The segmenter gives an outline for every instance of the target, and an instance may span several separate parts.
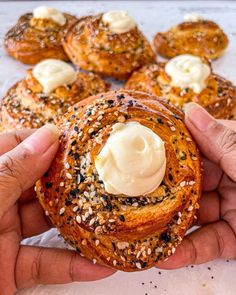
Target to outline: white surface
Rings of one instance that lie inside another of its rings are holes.
[[[84,295],[94,294],[97,295],[105,295],[109,294],[118,295],[123,294],[152,295],[156,294],[181,295],[236,295],[236,283],[235,279],[236,271],[236,261],[217,260],[209,263],[198,266],[190,267],[172,271],[162,271],[159,275],[157,269],[153,269],[137,273],[123,273],[119,272],[111,277],[97,282],[81,283],[76,283],[60,286],[39,286],[33,289],[20,292],[20,294],[29,295],[35,294],[46,295],[50,294],[65,295],[77,294]],[[223,57],[213,63],[213,69],[218,73],[236,83],[236,2],[232,1],[167,1],[163,2],[159,1],[144,1],[140,2],[130,1],[123,2],[119,1],[99,2],[92,1],[82,2],[77,1],[73,2],[69,1],[65,2],[53,1],[50,5],[59,9],[79,15],[101,12],[113,9],[126,9],[136,19],[146,36],[151,40],[156,32],[168,29],[172,25],[181,21],[185,13],[189,12],[196,11],[208,18],[217,21],[226,32],[230,39],[230,45]],[[33,10],[36,6],[45,4],[45,2],[5,2],[0,3],[0,42],[8,28],[15,23],[18,17],[22,14]],[[2,96],[6,89],[15,81],[24,76],[24,72],[27,67],[7,57],[2,48],[0,48],[0,96]],[[53,230],[47,234],[30,242],[50,246],[64,246],[63,241],[58,238],[56,232]]]

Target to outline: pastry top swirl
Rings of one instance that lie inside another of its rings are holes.
[[[183,122],[183,114],[177,108],[163,100],[151,95],[139,92],[121,90],[93,96],[71,107],[69,111],[61,120],[59,124],[61,135],[59,151],[48,172],[37,184],[37,191],[39,199],[47,214],[64,238],[75,248],[93,261],[126,271],[133,271],[148,268],[172,254],[193,220],[200,196],[201,182],[200,157],[197,148]],[[95,167],[95,160],[107,141],[114,125],[118,123],[128,123],[134,121],[149,129],[161,138],[165,145],[166,167],[164,178],[160,185],[152,192],[136,197],[132,197],[121,194],[111,194],[107,193]]]
[[[192,101],[200,104],[216,118],[227,119],[236,119],[236,87],[229,81],[211,72],[209,76],[205,79],[204,84],[205,87],[198,93],[196,93],[189,87],[182,88],[171,83],[171,78],[166,71],[166,63],[157,63],[148,65],[133,73],[127,82],[124,88],[131,90],[143,91],[159,96],[163,97],[172,103],[179,107],[183,107],[184,104]],[[207,61],[202,60],[207,64]]]
[[[72,61],[81,68],[107,76],[123,79],[128,77],[132,71],[142,66],[155,60],[155,55],[149,43],[137,27],[138,26],[132,27],[129,31],[122,33],[116,33],[112,32],[107,24],[103,20],[103,14],[93,16],[89,16],[79,19],[70,29],[65,36],[63,44],[65,50]]]
[[[207,20],[200,20],[196,21],[187,21],[180,24],[169,29],[169,31],[161,33],[157,33],[154,39],[154,45],[156,49],[157,53],[167,58],[171,58],[181,54],[191,54],[210,59],[214,59],[218,57],[223,54],[229,42],[227,36],[224,32],[215,22]]]
[[[110,85],[94,74],[85,74],[81,72],[76,73],[76,80],[71,84],[58,86],[49,93],[45,93],[43,87],[33,75],[33,70],[29,69],[27,72],[26,78],[20,81],[10,88],[1,101],[2,109],[2,123],[5,128],[38,128],[46,123],[55,123],[61,115],[63,115],[71,105],[91,95],[108,90]]]

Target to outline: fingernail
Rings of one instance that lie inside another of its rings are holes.
[[[191,122],[197,129],[201,131],[205,131],[214,123],[215,119],[203,108],[198,104],[193,102],[191,102],[184,105],[184,110],[186,119],[191,121]]]
[[[23,142],[24,146],[32,152],[32,154],[42,154],[46,152],[58,139],[60,134],[59,130],[55,125],[51,124],[47,124],[42,127],[35,132],[25,140]]]

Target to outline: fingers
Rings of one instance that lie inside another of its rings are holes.
[[[20,203],[18,212],[19,211],[21,222],[21,233],[23,238],[26,238],[41,234],[42,233],[52,228],[52,224],[46,216],[44,211],[36,198],[30,202],[24,203]]]
[[[185,237],[182,243],[176,250],[175,254],[171,256],[168,260],[161,263],[157,265],[158,268],[169,269],[174,269],[182,267],[191,264],[199,264],[204,263],[217,258],[236,258],[236,237],[231,227],[224,221],[218,221],[218,222],[207,225],[199,229]]]
[[[0,143],[1,141],[0,150],[0,156],[16,147],[18,145],[29,136],[36,131],[33,129],[25,129],[23,130],[16,130],[12,132],[6,133],[0,135]]]
[[[197,104],[192,102],[185,105],[185,111],[186,117],[185,121],[188,128],[195,139],[202,153],[209,159],[220,166],[225,173],[235,181],[236,181],[236,131],[232,130],[213,118],[209,113]],[[236,126],[236,122],[234,122],[235,127]]]
[[[202,187],[203,191],[211,191],[216,189],[220,182],[222,177],[223,173],[221,169],[218,165],[203,157],[202,159],[203,161],[203,178]]]
[[[208,192],[203,194],[202,198],[200,200],[200,208],[197,213],[197,224],[202,225],[215,222],[219,220],[220,218],[220,198],[219,194],[215,191],[211,192]]]
[[[81,257],[74,251],[59,249],[55,249],[26,246],[21,246],[18,256],[16,266],[16,284],[19,289],[23,288],[30,287],[36,284],[63,284],[75,281],[89,281],[104,278],[114,273],[115,270],[99,265],[95,265],[91,262]]]
[[[56,126],[52,125],[46,125],[39,129],[12,150],[6,153],[0,157],[0,200],[1,204],[0,211],[0,219],[6,211],[14,204],[23,192],[33,186],[36,180],[38,180],[48,169],[58,147],[58,142],[59,132]]]

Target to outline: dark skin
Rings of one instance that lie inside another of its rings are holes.
[[[53,284],[68,283],[74,281],[80,281],[101,279],[114,273],[115,271],[105,267],[93,264],[87,260],[79,256],[75,251],[19,245],[22,238],[30,237],[47,231],[51,226],[36,198],[33,188],[35,181],[47,171],[58,147],[58,134],[55,126],[50,126],[49,130],[25,131],[0,135],[0,255],[0,285],[1,295],[10,295],[15,293],[17,289],[28,287],[38,284]],[[235,196],[236,188],[236,131],[236,122],[228,121],[217,122],[204,111],[200,108],[190,111],[186,119],[186,124],[199,146],[204,156],[203,196],[200,203],[199,217],[198,221],[203,227],[185,237],[182,243],[168,260],[158,265],[158,267],[168,269],[178,268],[190,264],[199,264],[219,257],[228,259],[236,257],[236,200]],[[203,130],[209,124],[208,130]],[[28,137],[34,132],[34,137]]]

